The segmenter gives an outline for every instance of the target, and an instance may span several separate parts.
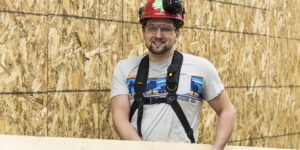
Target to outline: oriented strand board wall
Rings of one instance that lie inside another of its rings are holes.
[[[146,53],[137,12],[139,7],[144,5],[147,0],[91,0],[87,1],[55,0],[40,1],[36,0],[0,0],[0,134],[13,134],[22,135],[118,139],[112,127],[111,112],[109,101],[110,81],[113,68],[119,60]],[[300,0],[222,0],[218,1],[210,0],[184,0],[186,10],[185,25],[181,32],[181,38],[177,46],[180,51],[204,57],[211,61],[216,67],[223,81],[230,98],[237,110],[238,114],[237,125],[229,144],[234,145],[291,148],[300,148],[300,44]],[[211,144],[214,138],[216,115],[205,102],[201,115],[199,130],[199,142]]]

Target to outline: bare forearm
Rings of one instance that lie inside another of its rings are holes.
[[[112,100],[112,114],[114,126],[116,131],[122,140],[141,140],[136,131],[130,123],[129,121],[130,105],[129,101],[128,100],[128,96],[126,95],[121,95],[113,97]]]
[[[114,125],[115,129],[122,140],[132,140],[141,141],[141,139],[138,135],[136,131],[131,124],[127,121],[114,121]]]
[[[216,129],[216,134],[214,146],[213,150],[221,150],[223,149],[230,138],[234,128],[236,117],[236,113],[234,109],[229,111],[221,113],[219,116]]]

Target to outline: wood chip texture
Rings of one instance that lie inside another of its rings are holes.
[[[147,50],[144,44],[142,30],[138,20],[138,9],[145,4],[147,0],[51,0],[0,0],[0,134],[6,134],[57,137],[90,138],[101,139],[120,139],[113,128],[111,108],[109,96],[113,69],[119,60],[139,55],[145,55]],[[180,30],[181,35],[176,46],[179,51],[204,57],[214,64],[237,111],[237,120],[234,132],[228,145],[282,148],[300,148],[300,15],[300,0],[294,0],[196,0],[183,0],[186,12],[184,27]],[[199,143],[206,144],[213,144],[217,117],[215,113],[208,104],[204,103],[199,122]]]

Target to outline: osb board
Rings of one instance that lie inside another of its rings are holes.
[[[298,149],[300,148],[300,144],[299,141],[300,135],[291,135],[287,136],[269,137],[257,138],[259,139],[254,139],[243,141],[238,141],[230,142],[229,145],[243,146],[256,147],[266,147],[290,149]]]
[[[134,0],[136,1],[128,0],[124,0],[123,3],[123,8],[122,6],[123,12],[123,19],[126,21],[135,22],[139,22],[139,9],[140,7],[144,7],[146,3],[146,1],[145,0],[141,1],[143,0]]]
[[[298,132],[298,126],[300,122],[299,114],[300,108],[300,102],[296,95],[299,95],[299,89],[280,88],[278,89],[266,88],[236,89],[226,89],[232,102],[234,106],[237,111],[237,120],[234,132],[230,140],[231,141],[243,140],[251,138],[257,138],[261,137],[282,135],[292,133]],[[213,110],[209,106],[207,103],[204,103],[200,117],[199,123],[199,133],[200,133],[198,138],[200,143],[212,144],[214,140],[215,130],[215,124],[217,117]],[[231,144],[237,145],[256,146],[262,146],[253,144],[251,145],[250,141],[245,141],[243,142],[236,142]],[[294,144],[295,140],[286,140],[283,148],[290,148],[289,146]]]
[[[269,7],[270,0],[245,0],[245,5],[248,6],[259,8],[261,8],[268,9]]]
[[[46,91],[46,56],[49,51],[49,84],[50,90],[78,89],[82,90],[89,89],[109,89],[112,71],[118,60],[146,53],[140,25],[129,23],[114,22],[107,20],[88,20],[50,16],[48,20],[44,17],[31,15],[26,16],[4,13],[0,13],[1,18],[0,39],[1,46],[0,63],[5,67],[0,67],[0,80],[1,92],[22,91]],[[299,74],[300,45],[298,40],[289,40],[277,38],[268,38],[264,36],[257,36],[233,33],[208,31],[195,29],[183,29],[181,38],[178,45],[179,50],[208,58],[217,68],[226,86],[251,85],[272,85],[276,86],[287,85],[300,85],[300,80],[296,78]],[[219,20],[224,19],[228,21],[228,7],[231,7],[230,30],[245,32],[253,32],[267,35],[271,29],[270,35],[276,35],[284,37],[299,37],[299,17],[297,1],[271,1],[272,6],[269,11],[233,5],[204,1],[191,2],[186,0],[185,5],[187,9],[186,20],[186,26],[205,28],[212,28],[225,26],[227,31],[227,23]],[[124,6],[121,0],[114,0],[110,1],[88,1],[84,2],[58,1],[50,1],[48,13],[75,15],[93,17],[99,10],[96,6],[100,5],[100,17],[104,19],[135,21],[138,9],[145,1],[134,2],[124,1]],[[38,3],[47,3],[36,1],[6,1],[0,2],[6,8],[13,10],[43,13],[44,4],[40,8]],[[116,138],[116,134],[108,135],[113,132],[111,120],[107,119],[102,122],[98,120],[99,132],[93,130],[92,137]],[[60,135],[72,136],[71,130],[66,133],[61,128],[52,130],[51,136]],[[99,116],[103,115],[111,117],[109,105],[107,101],[103,106],[103,112],[99,111]],[[232,2],[248,4],[258,8],[265,1],[253,1],[253,5],[248,1],[233,1]],[[284,99],[291,96],[288,92],[272,91]],[[0,126],[6,125],[5,118],[0,115]],[[299,104],[295,103],[294,108],[295,114],[299,114]],[[203,141],[213,141],[213,132],[208,132],[210,138]],[[46,35],[48,29],[49,34],[48,51],[46,47],[47,43]],[[73,137],[88,136],[77,132]],[[259,99],[273,96],[263,96],[256,94]],[[210,116],[208,124],[212,122],[215,116]],[[24,42],[26,40],[26,51],[22,50]],[[274,18],[266,25],[265,23],[270,17]],[[299,95],[298,87],[293,93]],[[47,28],[45,21],[49,21],[49,28]],[[66,111],[63,106],[59,111]],[[226,13],[224,18],[219,14]],[[28,59],[22,58],[26,54]],[[87,129],[80,128],[80,132]],[[29,123],[27,129],[32,127]],[[107,92],[105,97],[110,97]],[[16,74],[12,78],[10,74]],[[209,113],[215,113],[211,109]]]
[[[46,17],[36,16],[18,15],[6,13],[0,13],[0,51],[1,49],[0,58],[0,92],[13,92],[20,91],[24,92],[31,91],[45,91],[46,87],[46,55],[45,50],[47,43],[46,36],[45,36],[47,24],[46,23]]]
[[[214,13],[213,9],[215,4],[211,2],[200,0],[202,1],[186,1],[185,5],[186,9],[186,15],[185,15],[187,19],[185,20],[186,24],[186,26],[191,26],[196,27],[207,28],[209,29],[214,28],[213,23],[214,23],[213,16],[214,18]]]
[[[122,28],[123,30],[123,24],[114,22],[100,22],[100,42],[99,40],[100,46],[100,77],[99,75],[100,81],[100,88],[103,89],[110,89],[113,70],[118,61],[122,59],[126,53],[123,53],[123,46],[124,48],[128,45],[123,45],[122,37],[126,37],[128,35],[123,35]]]
[[[141,56],[147,54],[147,50],[144,44],[143,36],[142,31],[142,26],[139,24],[124,24],[123,27],[123,49],[123,59],[130,58],[128,57]]]
[[[300,85],[300,81],[298,77],[300,76],[300,40],[296,41],[297,40],[288,40],[287,43],[287,51],[283,50],[281,50],[280,56],[281,54],[282,67],[284,71],[282,72],[283,74],[284,79],[282,80],[289,80],[289,84],[292,85]],[[274,40],[275,42],[277,41],[275,40]],[[288,63],[288,68],[287,66]],[[286,73],[283,73],[284,72]]]
[[[269,35],[269,19],[270,21],[269,11],[265,10],[256,9],[255,11],[254,9],[254,19],[255,21],[253,23],[253,29],[252,31],[248,31],[248,32],[253,33],[264,35]]]
[[[248,89],[227,89],[229,96],[237,111],[237,121],[235,130],[232,136],[231,141],[247,139],[252,138],[256,138],[268,136],[274,136],[281,135],[298,132],[299,128],[299,121],[300,102],[297,96],[299,93],[299,89],[281,88],[252,88]],[[288,146],[294,144],[292,143],[296,141],[286,141],[286,146],[281,148],[288,148]],[[254,146],[261,146],[259,145],[251,145]]]
[[[219,61],[218,66],[216,63],[215,65],[223,82],[224,86],[228,86],[249,85],[251,82],[251,78],[250,80],[249,76],[256,76],[258,75],[249,70],[251,69],[244,67],[247,66],[253,66],[257,65],[252,62],[255,58],[253,57],[252,48],[249,48],[250,43],[253,43],[253,39],[254,37],[248,35],[242,34],[227,34],[223,35],[222,33],[222,36],[217,39],[221,41],[219,41],[227,51],[224,55],[226,56],[222,58],[226,60],[221,60],[226,62],[225,66]],[[215,47],[211,47],[211,50],[208,55],[207,58],[212,57],[212,52],[217,53],[219,50]],[[246,43],[246,38],[247,40],[251,39],[251,41],[247,42]],[[215,41],[211,42],[215,44]],[[218,60],[218,57],[214,58]],[[215,37],[217,36],[213,36],[211,37]],[[224,39],[221,38],[223,37]],[[240,77],[243,76],[242,78]]]
[[[270,39],[269,40],[270,44],[267,50],[268,56],[274,56],[274,59],[268,59],[269,63],[267,67],[269,69],[268,74],[269,72],[269,81],[270,85],[296,85],[300,83],[299,79],[297,77],[298,72],[296,71],[299,70],[299,52],[295,49],[297,49],[297,47],[296,43],[300,43],[298,42],[294,43],[291,39],[288,46],[288,40],[284,39],[276,39],[272,38]]]
[[[267,55],[263,53],[266,48],[266,41],[264,37],[257,36],[236,34],[232,34],[224,32],[215,32],[212,43],[213,43],[208,55],[209,56],[205,57],[213,63],[217,69],[224,84],[228,86],[247,85],[265,85],[268,77],[267,71],[265,67],[267,60]],[[251,69],[255,67],[257,69]]]
[[[198,14],[193,11],[199,11],[199,9],[195,10],[192,10],[191,8],[193,5],[191,5],[191,1],[185,0],[183,0],[183,2],[185,9],[186,12],[184,16],[185,19],[184,26],[190,26],[199,27],[200,25],[200,17],[196,16]],[[200,1],[196,1],[192,3],[196,3],[195,5],[202,6],[203,1],[202,0]]]
[[[176,46],[179,51],[182,52],[191,54],[209,59],[211,49],[213,49],[213,43],[215,39],[215,33],[217,32],[212,32],[207,30],[195,29],[186,29],[184,28],[180,30],[180,36],[178,40],[177,46]]]
[[[215,29],[222,30],[228,30],[230,29],[231,15],[230,13],[231,9],[231,5],[228,5],[220,3],[214,3],[213,6],[214,12],[213,12],[214,14],[212,20],[213,18],[213,26]],[[203,21],[205,21],[204,19]]]
[[[294,0],[296,1],[293,2],[297,1],[296,2],[295,4],[297,5],[294,5],[293,6],[294,9],[291,10],[293,10],[292,12],[293,16],[296,16],[292,18],[295,19],[295,24],[296,24],[294,28],[291,28],[293,29],[295,28],[296,30],[296,32],[293,32],[295,34],[292,34],[292,37],[296,37],[296,38],[300,39],[300,13],[298,13],[300,4],[300,1]],[[297,33],[295,33],[298,32],[298,35],[297,34]]]
[[[62,0],[64,1],[58,0],[50,0],[49,3],[48,13],[53,14],[57,14],[72,15],[86,17],[99,18],[100,14],[100,10],[99,12],[100,6],[100,1],[98,0],[89,0],[85,1],[79,0]]]
[[[245,5],[245,1],[247,0],[221,0],[216,2],[228,2],[226,3],[230,5],[231,4],[244,5]]]
[[[233,31],[244,32],[245,30],[246,22],[247,20],[246,15],[246,11],[244,10],[249,9],[244,7],[238,6],[232,6],[231,9],[231,15],[230,30]]]
[[[287,22],[288,34],[287,36],[289,37],[296,38],[300,39],[299,32],[300,34],[300,14],[298,13],[299,9],[300,1],[298,0],[292,0],[291,2],[290,0],[288,4],[287,2],[287,6],[285,11],[288,11],[288,15],[289,15]]]
[[[217,32],[199,28],[184,28],[180,30],[180,36],[178,40],[177,46],[176,46],[180,52],[182,52],[206,58],[210,61],[216,57],[211,53],[217,51],[216,46],[216,35],[225,34],[226,36],[230,34],[228,34],[224,32]]]
[[[267,30],[267,25],[269,20],[268,15],[268,10],[264,10],[264,8],[268,5],[268,1],[264,1],[252,0],[251,4],[247,5],[246,2],[242,1],[232,1],[229,0],[225,1],[203,1],[205,2],[201,5],[207,5],[202,7],[208,7],[209,4],[211,9],[207,10],[212,12],[211,16],[213,27],[217,29],[224,30],[230,30],[243,32],[244,28],[247,32],[253,33],[266,34]],[[204,22],[209,21],[209,19],[208,19],[201,21]],[[199,7],[200,5],[194,5],[194,7]],[[204,14],[206,14],[201,12],[200,11],[199,15]],[[248,6],[249,7],[244,7],[244,6]],[[194,11],[193,9],[192,12]]]
[[[254,29],[254,24],[256,20],[255,19],[255,12],[256,10],[252,8],[245,7],[245,31],[243,32],[253,33]]]
[[[112,117],[112,113],[110,97],[110,92],[101,92],[100,94],[99,109],[100,107],[99,116],[99,137],[101,139],[120,139],[116,132],[115,131],[113,125]]]
[[[191,48],[188,47],[190,46],[186,44],[189,40],[191,38],[187,38],[185,37],[189,37],[190,32],[191,30],[189,29],[183,28],[179,30],[179,35],[180,33],[179,39],[178,37],[177,42],[175,46],[177,51],[185,53]]]
[[[47,128],[47,95],[0,95],[0,134],[10,134],[23,135],[42,136],[46,136]]]
[[[96,89],[100,88],[100,43],[99,37],[100,37],[99,25],[99,21],[91,20],[80,19],[59,17],[49,17],[49,84],[49,89],[54,90],[71,90]]]
[[[223,81],[224,85],[235,85],[235,83],[231,83],[231,82],[234,78],[233,76],[236,74],[234,68],[236,69],[232,59],[233,58],[235,54],[242,54],[240,53],[234,53],[234,49],[232,49],[232,46],[233,42],[231,42],[231,34],[223,32],[215,32],[213,36],[213,41],[211,49],[210,47],[209,55],[207,58],[216,68],[220,76]]]
[[[122,0],[101,0],[100,3],[100,18],[105,19],[122,20],[123,18],[123,5]]]
[[[289,14],[289,10],[287,9],[287,5],[288,1],[286,0],[282,0],[280,1],[270,1],[270,20],[269,24],[270,30],[270,35],[278,37],[287,37],[288,33],[288,25],[287,27],[288,20],[290,16]],[[299,33],[299,30],[298,31]]]
[[[296,88],[293,89],[295,95],[296,101],[298,102],[296,102],[294,107],[297,109],[294,110],[296,114],[300,114],[300,104],[299,100],[300,94],[300,90]]]
[[[243,14],[246,16],[243,18],[238,18],[232,17],[233,20],[237,19],[239,20],[234,21],[236,25],[237,24],[241,24],[238,26],[240,30],[242,26],[244,26],[245,32],[251,33],[262,34],[267,34],[269,33],[268,28],[269,28],[270,14],[269,16],[270,11],[268,7],[269,6],[269,2],[268,0],[264,1],[260,0],[253,0],[249,1],[245,1],[245,6],[247,7],[235,6],[234,5],[231,7],[241,7],[239,8],[233,9],[233,11],[239,10],[237,12],[233,12],[233,15],[243,17],[242,13]],[[235,29],[237,28],[232,28]]]
[[[100,94],[97,92],[61,93],[58,92],[49,94],[48,111],[48,136],[63,137],[70,137],[93,138],[99,138],[99,119],[101,119],[99,116],[99,110],[100,110],[99,106]]]
[[[248,140],[244,140],[242,141],[233,141],[228,143],[228,145],[235,146],[246,146],[251,147],[251,142]]]
[[[290,47],[290,45],[292,50],[293,48],[295,52],[297,57],[296,58],[296,62],[294,70],[295,74],[296,77],[299,77],[300,75],[300,60],[299,62],[300,58],[300,42],[294,41],[290,42],[289,40],[288,42],[288,47]],[[300,83],[299,78],[295,78],[294,77],[292,81],[295,85],[299,85]],[[292,44],[293,46],[291,46]]]
[[[0,10],[18,11],[23,12],[45,13],[47,8],[47,4],[46,1],[34,0],[1,0],[0,3]]]
[[[277,148],[294,149],[300,149],[300,145],[299,138],[300,140],[300,136],[299,134],[297,135],[293,135],[281,137],[267,138],[255,140],[253,140],[252,144],[258,147],[268,147]]]
[[[268,73],[267,75],[268,70],[266,66],[268,59],[272,59],[272,55],[271,57],[265,54],[265,50],[267,46],[266,38],[264,37],[259,36],[245,35],[245,41],[244,47],[239,50],[234,47],[235,51],[233,55],[240,55],[236,57],[242,57],[242,59],[240,63],[237,58],[236,62],[232,62],[231,67],[232,71],[237,70],[238,74],[234,75],[229,75],[229,77],[233,77],[236,78],[231,81],[236,84],[233,85],[268,85]],[[237,66],[236,68],[235,64],[239,64],[238,68]],[[238,83],[236,79],[240,81]]]
[[[186,11],[185,20],[185,26],[202,28],[211,29],[228,30],[230,26],[231,18],[230,9],[231,11],[231,5],[226,4],[217,2],[209,1],[205,1],[199,0],[201,1],[185,1],[185,7]]]

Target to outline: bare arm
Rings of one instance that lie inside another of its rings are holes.
[[[120,95],[113,97],[111,102],[112,108],[112,114],[114,126],[116,131],[122,140],[139,140],[140,142],[141,138],[138,135],[136,131],[131,124],[130,125],[129,118],[130,110],[131,106],[127,95]]]
[[[229,98],[225,90],[224,89],[217,97],[207,103],[214,109],[218,116],[217,126],[216,129],[215,142],[213,148],[215,150],[222,150],[225,146],[229,139],[233,131],[235,125],[236,117],[236,111],[229,99]]]

